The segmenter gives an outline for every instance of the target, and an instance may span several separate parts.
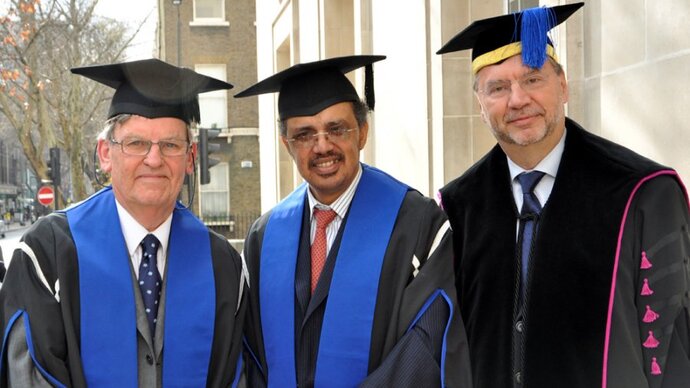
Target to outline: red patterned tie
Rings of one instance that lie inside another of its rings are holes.
[[[315,208],[314,211],[314,217],[316,221],[316,233],[311,248],[311,292],[314,292],[325,263],[327,254],[327,247],[326,228],[334,219],[336,215],[335,211],[330,209],[326,210],[322,210]]]

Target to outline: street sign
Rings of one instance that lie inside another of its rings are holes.
[[[37,195],[37,199],[39,203],[45,206],[51,205],[53,203],[54,199],[54,191],[52,187],[50,186],[42,186],[38,191]]]

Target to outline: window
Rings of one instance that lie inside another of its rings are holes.
[[[205,185],[200,185],[200,198],[201,218],[207,224],[228,224],[230,220],[229,189],[229,168],[228,163],[222,163],[218,164],[210,169],[210,183]]]
[[[202,127],[209,128],[214,127],[224,129],[227,127],[227,97],[228,93],[227,90],[219,90],[217,91],[207,92],[199,95],[199,103],[201,115],[201,123],[198,124]],[[199,73],[205,75],[224,81],[226,80],[226,65],[222,64],[200,64],[195,66],[195,70]]]
[[[524,9],[538,7],[539,5],[539,0],[508,0],[508,12],[516,12]]]
[[[225,0],[194,0],[194,24],[212,24],[225,23],[225,16],[224,12],[225,8]]]

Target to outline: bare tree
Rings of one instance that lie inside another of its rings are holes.
[[[16,134],[29,164],[39,178],[48,179],[47,153],[50,146],[62,149],[61,165],[68,167],[72,179],[62,179],[62,189],[70,189],[74,201],[84,199],[90,191],[86,186],[93,185],[90,163],[95,137],[101,126],[104,112],[112,90],[71,74],[69,69],[78,66],[118,62],[124,58],[124,51],[130,44],[141,26],[133,32],[128,32],[128,26],[122,22],[97,16],[94,12],[98,0],[12,0],[5,16],[0,18],[0,111]]]

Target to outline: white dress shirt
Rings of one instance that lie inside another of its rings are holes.
[[[116,200],[117,209],[122,231],[137,279],[139,275],[139,267],[141,263],[142,255],[142,249],[140,245],[141,242],[148,233],[154,234],[160,243],[157,253],[157,267],[162,279],[165,273],[165,268],[167,256],[167,250],[171,226],[172,214],[155,230],[150,232],[133,218]]]
[[[559,142],[550,153],[531,170],[525,170],[519,166],[508,157],[507,158],[512,185],[514,198],[518,211],[522,208],[523,196],[522,189],[518,180],[517,176],[525,172],[536,171],[544,172],[545,174],[535,187],[534,192],[543,208],[544,207],[550,195],[554,185],[558,169],[564,149],[566,133],[564,132]]]
[[[517,178],[517,176],[525,172],[536,171],[544,172],[545,174],[535,187],[534,192],[542,207],[546,206],[554,185],[559,165],[563,154],[566,135],[565,130],[562,137],[552,151],[531,170],[525,170],[519,166],[508,157],[507,159],[512,185],[513,195],[518,212],[519,213],[522,207],[523,201],[523,195],[521,186]],[[519,235],[519,220],[518,218],[516,232],[516,242]]]

